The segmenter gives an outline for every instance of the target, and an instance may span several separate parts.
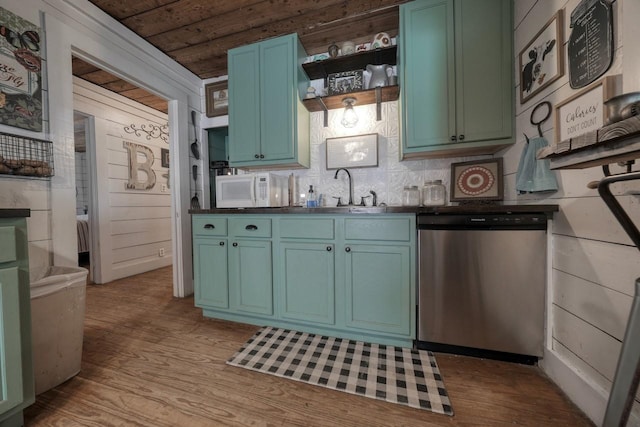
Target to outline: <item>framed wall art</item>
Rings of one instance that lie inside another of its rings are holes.
[[[573,138],[598,129],[608,124],[609,119],[604,103],[611,98],[621,93],[622,89],[622,75],[617,75],[607,76],[583,89],[555,106],[555,137],[556,143]]]
[[[167,149],[161,148],[161,166],[166,168],[170,167],[169,156],[169,149]]]
[[[44,44],[41,28],[5,9],[0,7],[0,71],[0,124],[6,125],[35,132],[43,132],[42,67],[41,48]]]
[[[564,57],[563,50],[564,46],[563,29],[563,9],[560,9],[531,40],[519,54],[520,96],[520,103],[524,103],[564,74]]]
[[[216,82],[205,85],[206,111],[206,117],[214,117],[228,114],[228,81],[223,81],[221,82]]]
[[[357,167],[373,167],[378,165],[378,133],[373,133],[346,137],[326,138],[326,169],[336,169],[344,167],[354,168]]]
[[[486,160],[455,163],[451,164],[451,180],[450,201],[497,201],[503,199],[503,163],[502,158],[495,158]]]
[[[328,94],[331,95],[351,93],[350,92],[363,90],[363,70],[354,70],[356,71],[351,71],[329,74],[327,79],[328,89]]]

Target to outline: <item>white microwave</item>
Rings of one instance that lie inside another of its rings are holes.
[[[225,175],[216,177],[216,208],[274,207],[289,206],[289,180],[287,176],[282,176],[267,172],[260,172],[237,175]]]

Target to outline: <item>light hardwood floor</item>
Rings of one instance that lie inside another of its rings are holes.
[[[215,426],[219,425],[300,426],[422,426],[449,425],[590,426],[590,422],[538,368],[534,367],[466,357],[435,354],[456,415],[452,417],[361,397],[229,366],[225,363],[258,328],[254,326],[202,318],[201,310],[193,307],[193,298],[179,299],[172,297],[171,267],[105,284],[88,286],[82,371],[78,376],[39,396],[25,414],[26,426]]]

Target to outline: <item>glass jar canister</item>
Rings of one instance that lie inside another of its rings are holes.
[[[403,191],[402,204],[404,206],[420,206],[420,192],[417,186],[405,186]]]
[[[444,206],[446,203],[445,194],[446,196],[446,189],[441,180],[435,180],[431,181],[425,181],[424,185],[422,188],[422,206]]]

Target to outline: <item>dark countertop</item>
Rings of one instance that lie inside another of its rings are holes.
[[[477,205],[452,206],[434,207],[404,206],[370,207],[355,206],[311,208],[295,207],[263,208],[240,208],[236,209],[230,208],[189,210],[189,214],[347,214],[374,214],[397,213],[436,214],[491,214],[530,213],[546,213],[550,218],[554,212],[559,211],[559,206],[554,204],[538,204],[500,205],[481,204]]]
[[[0,218],[11,218],[26,217],[30,217],[30,209],[0,209]]]

